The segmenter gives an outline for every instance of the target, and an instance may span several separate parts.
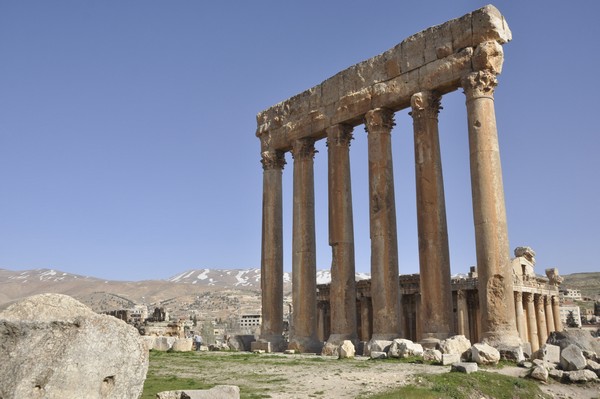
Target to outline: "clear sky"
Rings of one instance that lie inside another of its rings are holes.
[[[260,266],[262,175],[259,140],[255,136],[257,112],[319,83],[349,66],[387,50],[415,32],[463,15],[486,4],[482,1],[212,1],[21,1],[0,1],[0,267],[13,270],[47,268],[110,279],[131,280],[165,278],[191,268],[248,268]],[[505,45],[505,65],[495,94],[511,249],[526,244],[537,252],[537,272],[555,266],[563,273],[600,271],[597,249],[600,244],[600,141],[598,124],[600,1],[496,1],[513,33],[513,41]],[[440,130],[447,205],[452,273],[466,272],[475,261],[464,94],[457,92],[443,97]],[[393,139],[400,272],[418,273],[418,261],[412,123],[406,109],[397,113]],[[366,138],[362,125],[356,128],[351,149],[357,271],[368,272],[370,267]],[[315,160],[317,247],[318,269],[328,269],[332,258],[327,236],[327,151],[322,141]],[[288,153],[284,177],[285,270],[291,270],[292,160]]]

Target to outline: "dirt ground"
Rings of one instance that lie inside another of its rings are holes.
[[[429,374],[444,373],[450,371],[450,366],[441,366],[383,361],[372,361],[362,357],[341,361],[336,358],[310,355],[263,354],[248,358],[235,353],[217,352],[203,352],[194,357],[194,365],[187,371],[182,362],[173,364],[174,370],[169,370],[171,366],[161,365],[160,374],[168,374],[172,371],[177,371],[177,375],[189,377],[201,375],[204,381],[214,384],[239,385],[242,389],[276,399],[291,398],[354,398],[363,397],[409,384],[418,384],[420,374]],[[553,381],[540,385],[542,391],[558,399],[600,399],[600,384],[578,385],[565,385]],[[518,377],[524,375],[525,369],[511,366],[500,368],[488,368],[485,372],[495,372]]]

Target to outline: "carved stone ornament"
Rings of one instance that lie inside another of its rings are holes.
[[[327,146],[342,146],[346,147],[350,146],[351,139],[353,141],[353,137],[352,130],[353,132],[353,127],[349,125],[335,125],[327,130]]]
[[[441,105],[441,97],[433,92],[420,92],[414,94],[411,98],[411,104],[412,112],[408,113],[415,119],[425,118],[432,119],[437,119],[439,113],[442,108]]]
[[[383,129],[388,132],[395,126],[394,117],[394,112],[386,108],[378,108],[368,111],[365,115],[365,129],[368,133],[372,133]]]
[[[305,138],[303,139],[299,139],[294,142],[291,152],[294,159],[303,160],[309,159],[313,159],[315,154],[318,152],[314,147],[315,139],[309,138]]]
[[[489,97],[493,96],[495,88],[498,83],[496,75],[488,70],[482,70],[484,71],[479,71],[468,74],[463,77],[461,83],[467,97],[467,98],[478,97]]]
[[[261,161],[264,170],[283,169],[286,163],[285,159],[284,152],[280,151],[265,151],[261,153],[262,158]]]
[[[533,294],[528,292],[523,292],[523,302],[528,303],[529,303],[533,302]]]

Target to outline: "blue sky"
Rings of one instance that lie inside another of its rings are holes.
[[[191,268],[247,268],[260,266],[262,173],[255,117],[259,111],[317,84],[341,70],[384,51],[420,30],[463,15],[486,4],[481,1],[293,1],[26,1],[0,1],[0,267],[13,270],[47,268],[111,279],[132,280],[165,278]],[[592,1],[496,1],[513,32],[513,41],[505,46],[505,65],[495,94],[511,248],[529,244],[537,253],[537,272],[555,266],[563,273],[600,271],[596,250],[600,244],[599,181],[600,166],[598,121],[600,2]],[[456,92],[443,97],[440,130],[447,205],[452,273],[466,272],[475,261],[464,94]],[[400,272],[418,273],[418,264],[412,123],[405,109],[397,113],[393,138]],[[357,271],[369,271],[368,203],[366,133],[358,125],[351,149]],[[328,269],[332,258],[327,237],[327,160],[325,144],[319,141],[315,164],[318,269]],[[292,168],[290,154],[284,174],[285,269],[290,271]]]

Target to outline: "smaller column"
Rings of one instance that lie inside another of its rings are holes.
[[[563,331],[563,327],[560,312],[560,301],[558,297],[556,296],[552,296],[551,298],[553,311],[555,331],[559,331],[557,332]]]
[[[532,353],[538,352],[539,348],[539,341],[537,325],[536,320],[536,314],[535,310],[533,294],[523,292],[523,299],[525,304],[527,316],[527,320],[529,335],[529,340],[531,347]]]
[[[546,320],[547,336],[550,336],[550,333],[554,331],[554,320],[551,299],[548,295],[544,295],[545,312]]]
[[[540,347],[545,344],[548,337],[547,329],[546,324],[546,318],[544,308],[544,300],[543,295],[539,294],[535,294],[535,308],[537,325],[539,341],[539,345]]]
[[[517,330],[523,343],[528,341],[526,331],[526,319],[523,306],[523,302],[522,298],[523,294],[519,291],[515,291],[514,296],[515,294],[515,306],[516,316]]]
[[[366,341],[370,340],[372,332],[372,318],[371,303],[371,299],[367,297],[361,297],[360,300],[361,322],[361,331],[360,333],[362,341]]]
[[[458,331],[456,332],[460,335],[469,336],[468,329],[468,316],[467,312],[468,312],[466,296],[464,290],[457,290],[457,325]]]

